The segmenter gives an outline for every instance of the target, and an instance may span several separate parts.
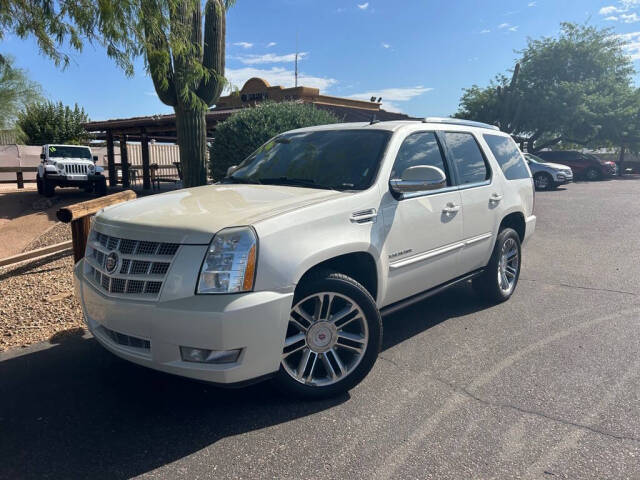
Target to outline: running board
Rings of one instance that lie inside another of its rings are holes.
[[[403,309],[415,303],[419,302],[444,291],[451,287],[472,279],[482,274],[485,269],[479,269],[433,288],[417,294],[382,308],[381,311],[381,315],[384,316],[394,313],[399,310]]]

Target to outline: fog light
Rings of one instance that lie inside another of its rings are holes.
[[[233,363],[237,361],[241,352],[241,349],[226,350],[212,350],[181,346],[180,348],[182,360],[187,362],[215,364],[222,364]]]

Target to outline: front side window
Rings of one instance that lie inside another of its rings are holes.
[[[227,183],[247,183],[288,185],[315,188],[346,190],[363,190],[371,186],[375,178],[391,132],[382,130],[328,130],[282,134],[266,143],[241,163],[233,173],[222,182]]]
[[[500,166],[505,176],[508,180],[512,180],[529,178],[529,172],[525,164],[521,153],[512,138],[503,136],[485,134],[483,136],[488,145],[490,150]]]
[[[450,179],[447,171],[442,153],[436,137],[433,132],[419,132],[409,135],[403,142],[398,152],[391,174],[391,179],[401,178],[403,172],[410,167],[419,166],[430,166],[439,168],[444,172],[447,178],[447,185],[451,185]]]
[[[459,185],[479,183],[489,179],[491,174],[478,144],[472,134],[461,132],[446,132],[444,133],[447,146],[452,158],[451,159],[459,176]]]

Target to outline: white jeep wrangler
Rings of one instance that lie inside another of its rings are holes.
[[[88,193],[95,191],[99,196],[107,193],[106,179],[102,174],[103,168],[95,165],[98,157],[91,155],[90,147],[74,145],[59,145],[47,144],[42,147],[41,162],[38,167],[36,180],[38,193],[47,197],[54,196],[56,186],[63,187],[75,187],[82,188]]]
[[[286,132],[267,142],[228,175],[220,184],[175,191],[106,208],[95,216],[84,259],[75,264],[75,285],[89,330],[104,347],[124,359],[162,371],[221,384],[241,384],[272,376],[287,391],[306,396],[327,396],[350,389],[364,378],[375,363],[382,341],[381,316],[462,282],[472,281],[477,291],[490,302],[504,302],[514,293],[521,269],[521,247],[535,229],[533,182],[527,165],[511,137],[487,125],[450,119],[329,125]]]

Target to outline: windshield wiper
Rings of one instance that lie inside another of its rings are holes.
[[[330,186],[320,185],[316,184],[314,180],[310,179],[295,178],[281,177],[277,177],[273,178],[261,178],[260,181],[261,183],[265,184],[297,186],[320,189],[334,189]]]
[[[232,176],[228,176],[223,178],[221,183],[245,184],[260,184],[261,182],[257,180],[246,179],[238,178]]]

